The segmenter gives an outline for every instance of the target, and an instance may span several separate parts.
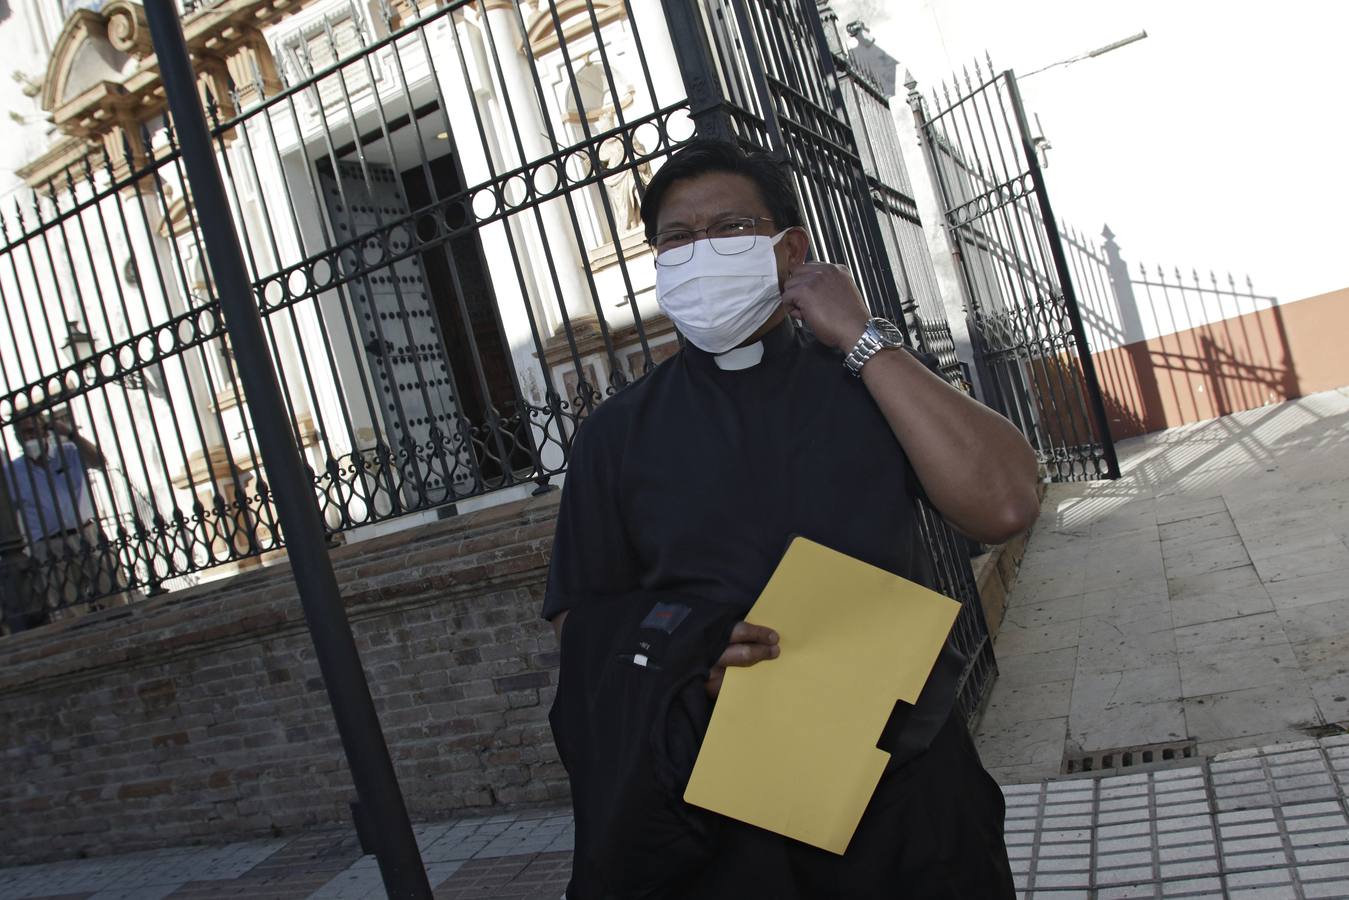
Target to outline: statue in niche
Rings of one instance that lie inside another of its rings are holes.
[[[576,87],[591,136],[607,132],[618,126],[618,110],[631,104],[635,91],[634,86],[615,68],[611,70],[614,87],[620,93],[617,103],[613,100],[599,51],[593,51],[576,74]],[[640,197],[638,178],[644,184],[652,175],[649,161],[634,168],[616,172],[603,178],[603,184],[613,215],[613,224],[619,233],[607,237],[617,244],[622,236],[640,228]],[[598,162],[604,172],[622,168],[629,160],[622,135],[616,135],[599,143],[595,149]],[[577,100],[574,94],[569,99],[568,119],[578,127],[582,117],[577,110]],[[644,155],[648,150],[635,135],[629,135],[634,156]],[[601,223],[601,230],[607,232],[609,224],[598,204],[595,212]]]
[[[614,239],[641,227],[640,208],[641,196],[638,183],[639,179],[642,185],[649,181],[652,173],[649,161],[640,164],[633,170],[629,169],[605,178],[604,183],[613,210],[614,220],[622,233]],[[602,142],[598,149],[599,159],[605,171],[622,166],[628,161],[623,139],[614,137]],[[614,127],[616,123],[616,112],[612,106],[606,106],[596,124],[596,130],[602,132]],[[642,156],[648,151],[633,133],[629,137],[634,157]]]

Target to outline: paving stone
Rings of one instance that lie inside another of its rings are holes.
[[[1013,764],[1044,764],[1057,768],[1062,759],[1067,727],[1067,717],[1019,722],[1000,728],[980,729],[976,739],[981,759],[988,767]]]
[[[1159,816],[1156,822],[1156,828],[1159,835],[1176,831],[1178,837],[1182,834],[1187,834],[1196,829],[1201,829],[1210,834],[1212,820],[1207,814],[1172,817],[1165,817]]]
[[[1176,645],[1169,623],[1156,623],[1156,627],[1141,627],[1136,623],[1121,623],[1107,617],[1095,617],[1081,619],[1078,645],[1078,672],[1114,672],[1173,664],[1176,660]]]
[[[1340,862],[1349,861],[1349,846],[1343,840],[1343,836],[1338,840],[1332,843],[1318,844],[1310,846],[1294,846],[1293,856],[1296,862],[1301,863],[1326,862]]]
[[[1278,885],[1291,885],[1292,877],[1290,869],[1270,868],[1252,871],[1228,872],[1224,878],[1231,889],[1249,888]]]
[[[1338,787],[1332,782],[1328,780],[1322,785],[1293,789],[1280,789],[1275,792],[1279,803],[1285,805],[1312,801],[1337,796],[1340,792]]]
[[[1076,842],[1091,839],[1093,834],[1092,829],[1064,830],[1048,830],[1043,832],[1041,836],[1042,843],[1059,843]]]
[[[1317,709],[1306,686],[1287,683],[1257,688],[1190,698],[1183,701],[1185,719],[1191,736],[1200,741],[1260,733],[1314,724],[1317,720]]]
[[[1149,883],[1112,886],[1104,886],[1095,891],[1095,897],[1099,900],[1125,900],[1125,898],[1149,898],[1158,896],[1159,885],[1150,882]]]
[[[1192,859],[1162,862],[1159,866],[1159,871],[1163,879],[1169,882],[1174,879],[1188,878],[1198,876],[1217,875],[1219,871],[1219,865],[1216,859],[1210,855],[1205,857],[1197,857]]]
[[[1088,873],[1091,868],[1091,859],[1089,855],[1077,857],[1047,857],[1042,855],[1036,860],[1035,867],[1037,873],[1046,872],[1073,872]]]
[[[1043,843],[1040,847],[1039,854],[1041,858],[1056,857],[1082,857],[1089,858],[1091,853],[1091,841],[1077,841],[1075,842],[1053,843]]]
[[[1149,811],[1150,799],[1146,794],[1140,794],[1136,796],[1118,798],[1099,801],[1099,809],[1104,813],[1111,813],[1138,810]]]
[[[1184,697],[1192,697],[1243,690],[1278,684],[1298,684],[1306,680],[1293,647],[1280,630],[1276,638],[1272,637],[1258,646],[1246,646],[1240,643],[1215,647],[1193,647],[1178,649],[1178,669]]]
[[[1349,880],[1349,862],[1340,861],[1313,865],[1304,865],[1298,866],[1297,871],[1300,878],[1306,880]]]
[[[1263,844],[1265,848],[1251,852],[1229,852],[1225,842],[1222,857],[1223,866],[1228,872],[1248,870],[1261,870],[1286,865],[1289,861],[1288,857],[1280,845],[1277,849],[1268,849],[1268,843]]]
[[[1331,571],[1313,574],[1301,573],[1263,585],[1275,610],[1283,610],[1329,602],[1344,602],[1349,599],[1349,582],[1344,571]]]
[[[1252,822],[1236,824],[1220,824],[1219,832],[1225,846],[1234,846],[1235,842],[1255,838],[1262,839],[1279,834],[1278,823],[1272,819],[1266,821]]]
[[[1225,900],[1226,896],[1223,890],[1222,881],[1216,877],[1168,879],[1163,886],[1164,892],[1163,896],[1169,898],[1202,898],[1202,900]]]
[[[1034,877],[1034,883],[1037,889],[1044,888],[1089,888],[1091,879],[1089,873],[1071,873],[1049,872],[1041,874],[1037,873]]]
[[[1287,886],[1271,887],[1251,887],[1239,889],[1232,889],[1225,895],[1233,900],[1288,900],[1296,896],[1292,892],[1291,883]]]
[[[1153,855],[1149,846],[1141,850],[1136,850],[1128,852],[1103,852],[1099,847],[1096,862],[1098,870],[1126,867],[1150,866],[1153,860]]]
[[[1043,809],[1046,817],[1069,816],[1090,816],[1096,808],[1096,804],[1089,802],[1085,803],[1077,802],[1056,803],[1050,798],[1044,805]]]
[[[1324,882],[1310,882],[1302,879],[1301,884],[1304,898],[1333,898],[1337,900],[1344,900],[1345,897],[1349,897],[1349,879],[1344,880],[1335,880]]]
[[[1195,844],[1158,846],[1157,857],[1160,862],[1167,863],[1187,862],[1197,860],[1217,860],[1217,845],[1210,840]]]
[[[1150,842],[1151,824],[1148,820],[1108,825],[1103,825],[1097,829],[1098,839],[1102,841],[1138,839],[1145,836]]]
[[[1129,867],[1111,868],[1098,868],[1095,873],[1096,883],[1100,885],[1115,885],[1150,881],[1154,876],[1152,865],[1148,864]]]

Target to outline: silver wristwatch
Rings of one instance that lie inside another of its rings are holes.
[[[885,318],[872,318],[867,321],[864,331],[850,353],[845,357],[844,366],[855,376],[860,377],[862,368],[876,353],[883,349],[895,349],[903,346],[903,334],[895,324]]]

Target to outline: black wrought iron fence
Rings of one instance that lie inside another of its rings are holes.
[[[104,466],[78,466],[52,480],[41,463],[6,466],[8,491],[80,507],[28,528],[37,589],[54,607],[132,592],[156,593],[203,569],[247,562],[282,545],[254,438],[256,428],[288,427],[307,459],[327,527],[336,534],[507,488],[536,489],[564,468],[572,431],[588,410],[676,348],[673,332],[658,322],[636,207],[652,165],[694,134],[679,79],[654,77],[644,49],[654,40],[670,56],[662,21],[625,3],[547,4],[540,13],[459,1],[441,6],[320,4],[273,27],[268,36],[274,64],[205,88],[208,113],[231,204],[229,210],[200,210],[192,201],[170,122],[161,118],[71,163],[0,220],[0,298],[8,333],[0,339],[0,417],[6,458],[22,458],[20,430],[65,415],[106,458]],[[283,423],[253,421],[243,398],[201,242],[198,216],[230,216],[239,231],[290,418]],[[90,580],[84,573],[106,569],[111,558],[116,580]]]

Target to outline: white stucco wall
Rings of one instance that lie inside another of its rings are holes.
[[[1146,29],[1149,38],[1102,56],[1033,75],[1020,82],[1028,111],[1038,114],[1051,144],[1047,182],[1058,219],[1095,237],[1108,222],[1127,261],[1175,268],[1251,276],[1257,293],[1288,302],[1349,286],[1349,263],[1344,255],[1349,179],[1340,177],[1349,148],[1349,81],[1343,74],[1343,41],[1349,33],[1349,4],[1319,0],[1289,0],[1276,4],[1236,4],[1207,0],[1102,3],[1095,0],[927,0],[892,2],[837,3],[844,20],[859,16],[869,23],[873,36],[931,91],[942,78],[990,52],[995,66],[1025,73]]]
[[[39,155],[49,146],[50,125],[40,107],[40,98],[26,96],[24,82],[14,76],[19,73],[39,85],[45,73],[46,63],[62,24],[58,3],[43,3],[38,0],[7,0],[2,8],[9,12],[0,22],[0,47],[4,48],[4,62],[0,72],[0,207],[7,215],[16,197],[16,189],[23,185],[14,170]]]

